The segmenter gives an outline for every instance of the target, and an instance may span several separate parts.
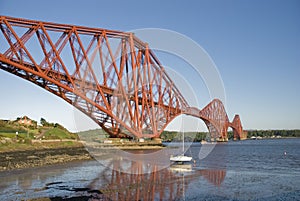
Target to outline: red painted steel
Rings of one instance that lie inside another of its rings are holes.
[[[236,136],[241,136],[242,128],[239,117],[234,119],[233,123],[229,122],[222,102],[216,99],[211,102],[202,110],[190,107],[185,99],[165,71],[164,68],[149,47],[132,33],[102,29],[37,21],[10,17],[0,16],[0,68],[29,81],[43,88],[60,97],[90,117],[104,129],[112,137],[158,137],[170,122],[179,115],[184,114],[196,116],[204,120],[213,138],[227,139],[227,126],[233,127]]]
[[[172,167],[170,169],[166,168],[160,170],[156,165],[147,165],[137,161],[131,161],[126,169],[123,164],[129,161],[120,160],[116,161],[112,161],[109,167],[106,167],[100,176],[93,180],[89,185],[95,189],[99,189],[98,184],[104,181],[107,185],[104,187],[100,188],[101,192],[112,200],[175,200],[182,197],[185,190],[189,188],[189,184],[194,180],[204,179],[213,185],[217,186],[221,186],[226,176],[226,169],[214,170],[208,169],[194,170],[186,174],[183,173],[176,169],[181,169],[181,171],[185,171],[184,166],[180,167]],[[132,185],[132,180],[133,182],[134,180],[136,185]],[[131,185],[123,185],[125,184],[131,184]],[[151,173],[148,173],[149,169]]]

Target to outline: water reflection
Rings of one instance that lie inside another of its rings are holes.
[[[203,147],[199,144],[193,144],[187,152],[197,161],[185,166],[172,165],[162,151],[157,156],[156,160],[152,161],[151,157],[144,157],[145,153],[138,151],[134,160],[125,155],[118,155],[114,158],[104,156],[101,165],[96,161],[85,161],[25,170],[0,172],[0,200],[25,200],[48,197],[52,200],[62,200],[58,198],[69,200],[185,200],[299,200],[299,183],[300,179],[299,172],[299,148],[300,140],[291,139],[276,141],[246,141],[241,144],[232,143],[216,145],[213,151],[200,161],[199,149]],[[205,146],[203,150],[204,155],[208,150]],[[282,154],[287,151],[287,157]]]
[[[0,173],[0,190],[2,193],[0,200],[12,200],[48,197],[55,199],[59,197],[64,198],[83,198],[109,200],[178,200],[185,198],[186,193],[196,193],[191,188],[196,183],[201,185],[200,188],[211,186],[220,187],[226,176],[226,171],[223,154],[226,152],[222,146],[216,149],[217,153],[211,153],[212,159],[204,160],[200,160],[196,157],[199,152],[199,146],[192,146],[190,151],[195,159],[195,163],[181,165],[175,164],[171,164],[169,160],[170,148],[163,151],[151,150],[131,150],[117,152],[112,150],[105,152],[100,152],[97,149],[101,163],[94,161],[90,161],[38,168]]]
[[[181,165],[177,164],[173,164],[167,168],[161,169],[155,165],[148,165],[146,169],[143,161],[126,161],[122,160],[115,160],[111,162],[112,167],[106,167],[103,172],[100,173],[98,177],[93,180],[89,186],[90,189],[99,189],[107,197],[113,200],[172,200],[184,197],[185,189],[188,189],[190,183],[194,180],[198,180],[203,178],[215,186],[220,186],[226,175],[226,170],[195,169],[192,164],[185,164]],[[101,184],[105,183],[105,185]]]

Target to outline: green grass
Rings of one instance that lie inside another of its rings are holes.
[[[82,144],[78,142],[62,142],[44,143],[37,143],[31,144],[33,143],[28,143],[25,141],[26,142],[12,143],[0,144],[0,153],[3,152],[19,151],[32,150],[39,150],[48,149],[59,148],[78,147],[82,147]]]
[[[77,134],[71,133],[63,127],[58,124],[53,124],[53,126],[33,127],[32,126],[26,127],[15,122],[11,122],[0,120],[0,152],[13,151],[27,150],[38,149],[56,148],[73,147],[83,146],[80,142],[73,142],[69,141],[63,142],[60,141],[56,142],[50,142],[32,143],[31,139],[32,140],[37,138],[34,138],[40,135],[43,134],[44,140],[57,139],[77,139]],[[16,136],[16,132],[19,134]],[[8,137],[10,139],[4,139]]]
[[[12,138],[16,138],[16,133],[4,133],[0,132],[0,137]],[[27,138],[27,133],[19,133],[18,136],[18,138]],[[29,135],[28,135],[29,137],[31,136]]]
[[[16,133],[0,132],[0,137],[12,138],[16,137]]]
[[[64,130],[60,128],[50,128],[50,129],[46,131],[44,137],[45,135],[45,139],[76,139],[76,135],[68,132],[67,130]]]
[[[53,127],[55,128],[45,128],[45,138],[43,139],[76,139],[78,135],[71,133],[64,129]],[[0,131],[0,138],[22,139],[32,139],[36,138],[33,136],[38,136],[40,133],[38,129],[33,129],[35,130],[29,130],[28,132],[24,132],[18,133],[18,137],[16,137],[16,132],[8,131]]]
[[[18,137],[16,137],[16,133],[6,132],[0,132],[0,138],[2,137],[6,138],[19,139],[26,139],[24,138],[34,139],[34,134],[32,132],[26,133],[18,133]]]

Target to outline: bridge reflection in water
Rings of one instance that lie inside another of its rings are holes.
[[[173,164],[166,168],[162,169],[156,165],[146,164],[142,161],[133,161],[120,158],[120,160],[114,160],[110,162],[109,166],[104,169],[94,181],[92,181],[89,187],[91,189],[98,189],[108,198],[112,200],[174,200],[185,198],[185,193],[191,184],[193,180],[199,180],[203,179],[216,186],[220,186],[224,180],[226,175],[226,169],[201,169],[194,167],[194,164],[185,164],[181,165]]]
[[[159,150],[129,150],[95,149],[94,158],[98,159],[99,163],[95,161],[85,161],[55,166],[44,167],[17,171],[0,173],[0,192],[0,200],[19,200],[21,198],[26,200],[47,197],[53,199],[57,197],[74,199],[85,198],[89,198],[105,200],[181,200],[203,196],[207,190],[216,188],[224,191],[224,181],[226,176],[227,152],[227,146],[222,144],[216,145],[213,151],[204,159],[196,158],[201,155],[198,150],[204,150],[204,145],[199,145],[195,144],[186,152],[191,154],[196,161],[195,163],[182,165],[170,164],[169,158],[169,152],[174,152],[176,149],[170,147]]]

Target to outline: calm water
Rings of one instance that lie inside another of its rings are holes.
[[[192,155],[195,160],[192,164],[182,166],[170,165],[168,159],[170,155],[181,150],[168,148],[163,151],[137,151],[102,154],[98,158],[101,162],[94,161],[76,162],[68,164],[0,173],[0,200],[25,200],[37,198],[49,197],[53,200],[60,198],[70,199],[80,198],[80,200],[300,200],[300,139],[278,139],[274,140],[251,140],[212,145],[200,145],[199,143],[187,144],[190,148],[186,151],[186,155]],[[97,158],[97,150],[94,157]],[[168,143],[169,147],[174,146]],[[110,154],[114,155],[113,160]]]

